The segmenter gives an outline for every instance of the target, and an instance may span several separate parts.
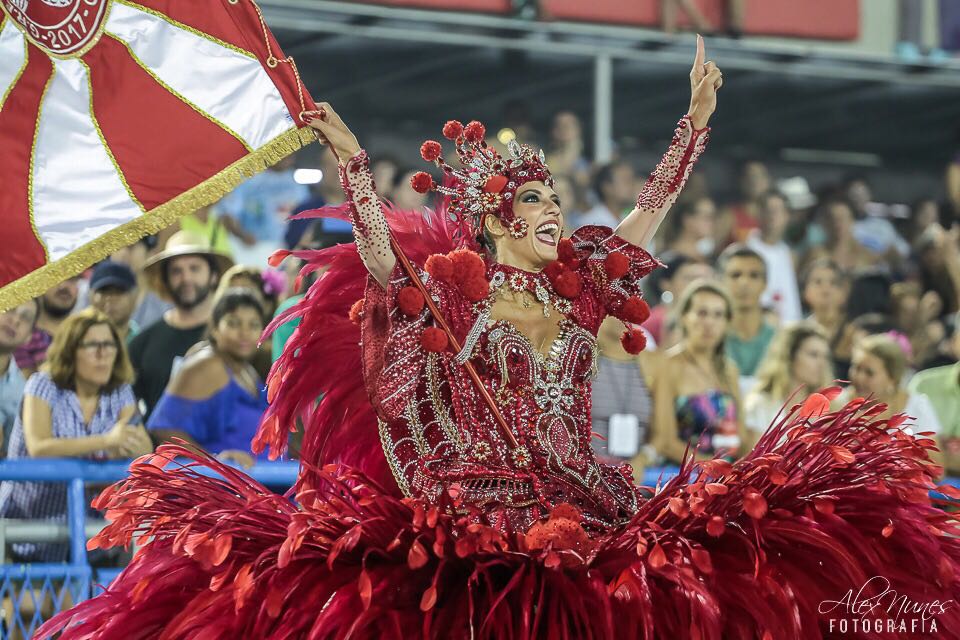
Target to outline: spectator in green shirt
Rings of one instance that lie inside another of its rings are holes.
[[[919,372],[913,376],[908,385],[908,389],[911,394],[923,394],[928,398],[941,424],[940,443],[945,456],[945,466],[948,474],[960,474],[960,361],[950,365],[938,367]],[[960,353],[960,324],[956,324],[952,340],[952,347],[955,354]],[[960,322],[960,314],[957,314],[956,322]]]
[[[752,388],[755,374],[775,334],[775,328],[766,321],[761,298],[766,287],[767,275],[766,263],[758,252],[742,244],[733,244],[723,251],[718,260],[723,282],[733,301],[733,313],[725,344],[726,355],[735,362],[739,370],[741,391],[748,391]]]

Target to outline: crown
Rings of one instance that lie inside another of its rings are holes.
[[[475,237],[481,233],[486,215],[495,215],[505,223],[513,221],[513,198],[518,188],[527,182],[540,181],[552,186],[553,180],[546,163],[543,151],[536,152],[530,147],[511,140],[507,146],[509,157],[503,157],[484,141],[486,129],[482,123],[474,121],[465,126],[453,119],[443,126],[443,137],[454,141],[460,168],[454,168],[443,159],[441,143],[433,140],[426,140],[420,149],[423,160],[434,163],[444,171],[444,182],[439,186],[427,172],[418,172],[411,180],[411,186],[422,194],[432,190],[449,198],[447,212],[455,222]]]

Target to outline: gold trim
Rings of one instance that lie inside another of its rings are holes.
[[[7,99],[22,76],[27,66],[29,59],[29,45],[26,39],[24,39],[24,59],[20,68],[13,78],[9,86],[0,97],[0,111],[1,113]],[[0,32],[2,32],[4,28],[3,21],[0,19]]]
[[[28,190],[27,194],[28,202],[28,216],[31,227],[38,242],[43,250],[45,262],[49,262],[50,257],[48,248],[42,238],[35,221],[34,208],[34,166],[40,126],[42,120],[46,95],[55,77],[57,69],[55,64],[51,60],[51,70],[50,75],[45,85],[38,104],[39,105],[30,154],[28,181]]]
[[[107,31],[106,36],[114,40],[126,48],[133,61],[139,66],[159,84],[164,89],[197,112],[201,116],[213,123],[235,138],[249,152],[254,152],[253,148],[236,132],[224,123],[221,122],[216,118],[203,110],[167,84],[161,79],[135,54],[130,45],[111,32]]]
[[[10,17],[10,20],[27,40],[38,48],[49,57],[62,60],[82,57],[98,44],[105,30],[105,26],[110,16],[111,7],[114,0],[106,0],[106,5],[104,10],[104,14],[96,33],[92,36],[88,43],[76,51],[66,54],[55,53],[49,50],[48,46],[38,41],[19,23]],[[8,11],[2,2],[0,2],[0,10],[5,17],[9,17]]]
[[[87,81],[89,104],[89,116],[103,147],[127,193],[131,200],[140,210],[142,214],[146,213],[146,209],[133,192],[128,182],[103,134],[94,110],[94,103],[91,70],[87,64],[82,60],[77,61],[85,68],[87,75]]]
[[[0,311],[12,308],[33,297],[38,296],[56,284],[76,275],[114,251],[131,244],[146,235],[157,232],[173,223],[177,218],[212,203],[226,195],[247,178],[278,162],[317,139],[310,128],[293,128],[186,192],[76,249],[63,258],[37,269],[0,289]]]
[[[207,40],[219,46],[226,48],[251,59],[260,62],[255,54],[251,52],[219,39],[211,35],[176,20],[162,13],[128,0],[114,0],[115,2],[151,15],[174,26],[189,32],[196,36]]]

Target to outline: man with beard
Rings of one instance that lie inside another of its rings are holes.
[[[145,403],[145,415],[149,415],[166,388],[167,383],[189,349],[203,338],[213,308],[213,295],[221,274],[232,265],[232,260],[224,254],[212,249],[203,237],[190,231],[179,231],[170,237],[163,251],[155,255],[144,264],[143,273],[148,286],[161,298],[172,303],[174,307],[165,312],[159,320],[134,337],[129,346],[130,358],[136,373],[134,392]]]
[[[44,293],[40,298],[40,312],[29,340],[14,352],[14,358],[24,377],[28,377],[34,373],[45,360],[47,351],[58,328],[74,309],[77,305],[80,280],[80,276],[75,276],[56,285]]]

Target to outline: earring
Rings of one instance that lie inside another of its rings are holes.
[[[516,239],[520,239],[526,236],[529,227],[525,219],[518,217],[514,217],[511,221],[509,227],[510,236]]]

